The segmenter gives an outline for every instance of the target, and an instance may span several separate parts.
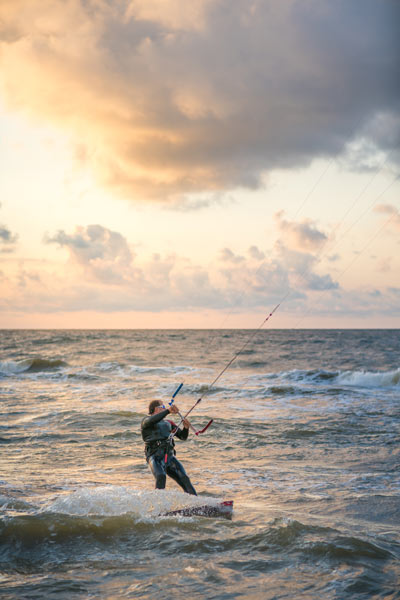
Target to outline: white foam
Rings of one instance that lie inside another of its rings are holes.
[[[129,513],[141,518],[150,518],[175,510],[192,506],[215,505],[221,501],[217,498],[192,496],[176,490],[137,490],[121,486],[110,485],[95,487],[84,487],[69,494],[58,497],[41,509],[46,512],[53,512],[75,516],[119,516]]]
[[[7,508],[8,505],[11,499],[8,497],[2,494],[0,494],[0,507],[3,508]]]
[[[385,372],[354,371],[344,372],[338,375],[336,382],[345,385],[367,387],[385,387],[400,386],[400,368],[396,370]]]
[[[266,385],[268,392],[271,388],[271,379],[274,386],[292,386],[296,384],[299,386],[304,385],[323,385],[328,387],[332,385],[343,384],[341,385],[360,387],[392,387],[400,385],[400,368],[389,371],[372,371],[362,370],[329,372],[324,370],[316,370],[310,371],[298,370],[284,371],[277,373],[255,374],[246,379],[252,385]]]
[[[39,357],[28,358],[17,361],[12,360],[0,361],[0,373],[4,375],[13,375],[22,373],[28,371],[32,368],[34,368],[35,374],[38,375],[42,371],[59,367],[66,365],[62,360],[56,359],[48,359]]]
[[[171,374],[171,375],[196,372],[194,371],[198,370],[194,367],[180,365],[176,365],[168,367],[162,366],[150,366],[130,365],[127,369],[128,373],[132,375],[133,374]]]
[[[32,364],[32,360],[28,359],[17,361],[10,360],[6,361],[0,361],[0,373],[7,375],[11,375],[21,373],[28,370]]]

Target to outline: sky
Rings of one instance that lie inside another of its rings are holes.
[[[1,0],[0,11],[0,328],[256,328],[279,303],[267,326],[277,328],[400,328],[400,3],[395,0],[137,0]]]

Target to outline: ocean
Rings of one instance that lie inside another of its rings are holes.
[[[0,599],[175,599],[200,598],[220,600],[241,599],[400,599],[400,330],[264,330],[260,331],[208,394],[208,385],[252,333],[244,330],[0,330]],[[184,385],[175,402],[185,412],[200,397],[204,398],[191,415],[193,424],[200,429],[212,418],[214,422],[205,434],[175,443],[178,455],[200,496],[186,496],[170,478],[165,491],[155,491],[153,478],[145,462],[140,427],[150,399],[168,400],[182,381]],[[159,515],[166,511],[216,500],[234,500],[233,519]]]

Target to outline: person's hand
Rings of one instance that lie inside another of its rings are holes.
[[[174,414],[177,414],[179,411],[178,407],[174,404],[172,404],[169,408],[170,412]]]
[[[190,425],[189,421],[187,419],[183,419],[183,424],[186,429],[189,429]]]

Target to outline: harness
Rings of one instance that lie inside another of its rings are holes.
[[[167,457],[169,453],[173,452],[175,454],[174,446],[175,446],[173,438],[168,438],[164,440],[157,440],[149,442],[145,442],[145,454],[147,459],[154,454],[161,448],[165,453],[165,457]]]

